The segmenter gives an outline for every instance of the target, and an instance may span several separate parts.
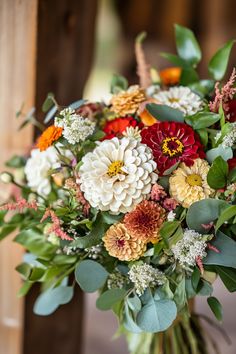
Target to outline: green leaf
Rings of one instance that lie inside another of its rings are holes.
[[[207,300],[208,304],[212,311],[218,321],[222,321],[223,315],[222,311],[222,307],[220,303],[217,298],[213,297],[209,297]]]
[[[173,234],[177,229],[179,227],[180,223],[179,221],[167,221],[165,222],[164,222],[160,230],[160,235],[162,239],[166,242]]]
[[[208,131],[207,133],[206,129],[200,129],[196,130],[196,131],[200,138],[201,142],[204,146],[207,146],[208,142]]]
[[[0,228],[0,241],[2,240],[14,231],[17,227],[17,225],[6,224],[5,226],[4,224],[4,226]]]
[[[188,299],[192,298],[196,296],[196,292],[193,287],[191,278],[186,278],[185,284],[186,294]]]
[[[31,268],[29,264],[25,263],[23,263],[19,264],[16,268],[16,270],[25,278],[23,279],[27,279],[29,276],[31,272]]]
[[[39,296],[36,301],[33,309],[34,313],[38,315],[45,316],[52,314],[59,306],[67,303],[70,302],[73,296],[73,287],[65,286],[59,286],[59,287],[52,289],[50,289],[46,291],[40,295]]]
[[[126,290],[122,289],[110,289],[101,294],[99,298],[97,299],[96,303],[96,307],[101,310],[104,311],[109,310],[118,302],[124,299],[124,298],[126,294]]]
[[[197,292],[197,289],[200,281],[201,275],[200,271],[198,267],[195,267],[193,272],[191,278],[192,285],[194,290]]]
[[[214,91],[215,81],[213,80],[201,80],[198,82],[196,82],[188,85],[190,89],[197,93],[201,96],[203,96],[203,97],[208,95],[212,92]]]
[[[57,106],[53,106],[47,113],[44,119],[44,123],[46,124],[50,122],[50,121],[55,115],[58,110],[58,107]]]
[[[233,206],[230,206],[222,212],[217,221],[215,229],[217,230],[226,222],[233,217],[236,216],[236,205],[231,205]]]
[[[199,45],[193,32],[187,28],[176,24],[175,26],[175,30],[176,44],[178,55],[187,62],[192,65],[198,63],[201,59],[201,51]]]
[[[22,231],[22,232],[18,234],[14,240],[16,242],[22,245],[23,246],[33,254],[43,259],[50,259],[55,253],[58,248],[58,247],[47,241],[46,240],[44,236],[38,230],[34,229],[30,229],[28,230]]]
[[[178,56],[173,54],[163,52],[159,54],[162,55],[160,56],[166,59],[176,66],[184,68],[189,67],[189,64],[184,60]]]
[[[128,86],[128,82],[126,78],[120,75],[114,74],[113,75],[111,82],[111,93],[116,94],[121,91],[123,90],[127,90]]]
[[[83,291],[88,292],[94,292],[96,291],[104,285],[106,281],[109,274],[103,266],[96,262],[91,260],[84,260],[78,264],[75,270],[75,275],[77,283],[79,284]]]
[[[236,290],[236,270],[232,268],[220,266],[216,266],[215,268],[226,288],[231,292],[235,292]]]
[[[33,284],[33,282],[29,281],[25,281],[21,288],[19,290],[17,294],[17,297],[22,297],[26,295],[29,291],[31,288]]]
[[[227,67],[230,54],[233,45],[235,41],[234,40],[230,40],[221,48],[214,54],[209,63],[208,68],[210,74],[213,79],[218,81],[222,80],[225,74]]]
[[[204,111],[202,111],[190,116],[185,117],[185,122],[193,127],[194,130],[201,129],[208,127],[209,127],[215,123],[220,120],[220,115],[215,113]]]
[[[119,221],[123,218],[124,215],[122,214],[117,215],[113,215],[108,212],[102,212],[102,217],[105,223],[109,225],[113,225],[115,223]]]
[[[232,183],[236,182],[236,168],[234,168],[234,169],[230,171],[228,178],[230,183]]]
[[[160,332],[164,331],[171,326],[177,315],[177,308],[175,302],[171,300],[155,300],[152,296],[147,304],[143,306],[137,316],[137,324],[143,331],[153,333]]]
[[[42,110],[45,114],[53,105],[54,107],[54,94],[52,93],[48,93],[48,94],[44,102],[42,108]]]
[[[195,69],[191,68],[186,68],[182,69],[180,80],[180,85],[186,86],[199,81],[199,76]]]
[[[186,219],[187,224],[189,228],[190,229],[198,231],[200,233],[206,234],[208,231],[201,225],[204,224],[209,224],[209,223],[214,221],[219,218],[219,216],[223,210],[229,207],[228,203],[222,200],[212,199],[206,199],[193,203],[190,207],[187,212]]]
[[[128,297],[127,299],[127,303],[130,309],[135,312],[139,312],[141,309],[142,304],[140,299],[136,294],[132,297]]]
[[[198,287],[197,291],[197,295],[202,296],[209,296],[213,293],[213,289],[212,285],[207,281],[202,279],[201,280]]]
[[[175,109],[166,105],[162,105],[151,103],[152,104],[147,104],[146,108],[149,113],[155,118],[159,121],[169,121],[184,122],[184,116],[182,112],[177,109]]]
[[[70,108],[75,110],[79,108],[87,102],[87,101],[83,99],[79,99],[81,100],[78,100],[69,105]]]
[[[219,156],[220,156],[226,161],[232,158],[233,156],[233,152],[231,148],[230,147],[226,148],[223,148],[222,145],[220,145],[216,148],[214,148],[212,149],[207,151],[206,156],[209,163],[211,164],[214,160],[216,158]]]
[[[139,334],[143,332],[142,331],[141,328],[139,328],[134,319],[133,312],[131,311],[130,310],[128,305],[125,301],[124,314],[123,323],[126,330],[130,332]]]
[[[8,167],[15,168],[20,168],[25,166],[25,163],[26,161],[24,157],[16,155],[15,155],[4,164]]]
[[[227,182],[228,169],[228,165],[226,161],[220,156],[218,156],[213,162],[213,163],[209,170],[207,177],[207,181],[210,187],[214,189],[224,188]]]
[[[216,236],[212,242],[210,243],[219,250],[219,253],[216,252],[211,250],[208,251],[208,255],[203,260],[203,264],[208,265],[212,265],[223,266],[227,267],[236,268],[236,242],[226,235],[219,231],[217,231]]]
[[[178,311],[179,311],[185,306],[186,302],[186,298],[185,283],[185,277],[183,277],[183,278],[179,284],[178,285],[175,291],[174,296],[174,302],[176,303]]]

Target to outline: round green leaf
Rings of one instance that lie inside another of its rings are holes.
[[[106,291],[97,299],[96,304],[97,308],[103,311],[109,310],[118,302],[124,299],[124,298],[126,294],[126,290],[116,288],[118,289],[111,289]]]
[[[40,295],[39,296],[36,301],[33,309],[34,313],[38,315],[45,316],[52,314],[60,305],[70,302],[73,296],[73,287],[65,286],[59,286],[59,287],[52,289],[50,289],[46,291]]]
[[[209,163],[212,163],[216,157],[220,156],[226,161],[232,158],[233,156],[233,152],[231,148],[230,147],[226,148],[223,148],[220,144],[217,148],[213,148],[213,149],[207,151],[206,156]]]
[[[175,302],[171,300],[154,300],[152,297],[149,302],[141,309],[137,316],[137,324],[143,331],[152,333],[164,331],[171,326],[177,315],[177,308]]]
[[[86,260],[79,263],[75,270],[75,274],[76,280],[80,286],[83,291],[88,292],[94,292],[96,291],[103,286],[107,279],[108,275],[108,273],[104,267],[98,263],[94,261],[90,260]]]
[[[211,166],[207,176],[207,181],[210,187],[216,189],[222,188],[226,185],[227,181],[228,169],[228,165],[226,161],[220,156],[218,156],[213,162],[212,166]]]

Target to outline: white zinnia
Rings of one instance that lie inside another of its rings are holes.
[[[181,265],[186,268],[192,267],[196,265],[196,261],[198,257],[201,258],[206,257],[207,253],[206,252],[207,243],[206,242],[206,238],[204,238],[204,236],[193,230],[187,229],[185,229],[183,236],[184,237],[180,240],[171,248],[173,253],[176,260],[178,260]]]
[[[79,143],[85,141],[88,136],[93,134],[95,127],[96,124],[87,118],[85,118],[80,115],[76,114],[76,112],[70,108],[67,108],[60,112],[60,117],[56,117],[54,122],[55,126],[63,128],[63,133],[62,133],[64,137],[69,143],[75,145],[73,144]]]
[[[167,90],[163,91],[161,91],[158,93],[153,95],[153,97],[157,100],[159,104],[167,105],[175,109],[177,109],[181,111],[186,115],[192,115],[202,109],[203,102],[199,96],[193,92],[187,87],[181,86],[177,86],[179,87],[172,87]]]
[[[34,191],[36,191],[39,195],[46,196],[51,192],[51,185],[49,173],[49,170],[60,167],[58,153],[54,147],[50,147],[42,152],[38,149],[33,149],[31,152],[31,156],[28,160],[24,169],[26,177],[28,182],[28,186]]]
[[[82,160],[83,163],[80,169],[80,175],[81,189],[84,193],[85,197],[92,206],[104,211],[110,211],[115,214],[129,212],[138,204],[147,197],[151,190],[152,184],[155,183],[158,177],[154,171],[156,167],[151,150],[144,144],[140,143],[138,140],[126,138],[119,139],[115,138],[98,143],[98,146],[91,152],[85,155]]]

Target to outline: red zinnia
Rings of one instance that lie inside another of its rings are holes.
[[[142,142],[151,148],[160,174],[162,174],[172,166],[179,162],[184,162],[187,166],[191,166],[196,158],[205,156],[203,148],[197,135],[189,125],[183,123],[171,122],[166,121],[164,122],[158,122],[155,124],[142,130],[141,134],[142,138]]]
[[[136,120],[131,116],[126,116],[128,117],[120,118],[115,118],[114,120],[110,121],[107,122],[104,127],[103,130],[106,134],[106,136],[104,137],[104,141],[106,139],[111,139],[115,137],[121,137],[123,132],[125,131],[127,127],[136,127],[138,124]]]
[[[236,169],[236,157],[235,157],[233,158],[232,158],[227,161],[228,165],[230,171],[234,169],[235,167]]]
[[[231,122],[236,122],[236,99],[234,99],[232,100],[228,102],[227,101],[226,108],[226,112],[225,112],[227,119]]]

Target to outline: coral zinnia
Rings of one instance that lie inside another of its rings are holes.
[[[158,122],[150,127],[143,129],[141,133],[142,138],[142,142],[151,148],[153,152],[154,158],[157,164],[158,171],[162,174],[172,166],[179,162],[185,162],[187,166],[191,166],[196,158],[205,156],[203,150],[202,146],[197,135],[191,127],[183,123],[171,122],[166,121],[164,122]]]
[[[159,241],[160,237],[159,232],[161,226],[164,221],[165,217],[165,210],[161,206],[154,202],[150,201],[144,200],[131,212],[126,214],[124,218],[124,223],[129,233],[136,235],[139,238],[146,242],[151,242],[155,243]]]
[[[180,203],[183,207],[188,208],[195,202],[200,200],[209,198],[213,191],[210,187],[207,182],[207,176],[210,166],[206,161],[199,158],[194,161],[193,166],[189,167],[184,163],[181,163],[179,167],[173,173],[169,180],[170,186],[170,193],[172,197]]]
[[[136,127],[138,123],[137,122],[132,116],[126,116],[128,117],[121,118],[117,118],[111,121],[108,121],[105,125],[103,129],[103,130],[106,134],[106,135],[103,140],[107,139],[111,139],[115,137],[119,137],[118,138],[122,137],[122,133],[126,130],[127,127]]]
[[[103,236],[104,245],[109,254],[114,257],[122,261],[129,261],[136,260],[142,256],[146,249],[146,242],[140,239],[134,234],[130,234],[124,224],[119,223],[111,226],[107,231],[104,237]]]
[[[52,125],[47,128],[38,139],[37,143],[37,147],[41,150],[39,151],[44,151],[49,147],[62,136],[62,133],[63,129],[59,127]]]

